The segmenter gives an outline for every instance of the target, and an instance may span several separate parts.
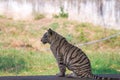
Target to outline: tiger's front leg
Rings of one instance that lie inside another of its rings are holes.
[[[57,74],[56,75],[60,77],[64,77],[65,76],[66,68],[66,67],[63,61],[63,57],[61,55],[57,55],[57,58],[59,70],[60,72]]]

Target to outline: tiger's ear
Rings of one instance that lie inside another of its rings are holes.
[[[48,32],[51,36],[53,33],[52,29],[50,28],[49,27]]]

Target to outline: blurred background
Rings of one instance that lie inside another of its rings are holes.
[[[120,0],[0,0],[0,74],[1,76],[24,75],[54,75],[59,72],[56,62],[49,48],[49,45],[43,45],[40,41],[41,38],[46,31],[50,28],[51,28],[57,32],[62,35],[71,43],[78,46],[80,48],[84,51],[89,58],[91,62],[92,70],[94,74],[120,74],[120,19]],[[93,41],[97,41],[95,40],[100,40],[98,43],[91,44],[87,45],[80,45],[82,44]],[[107,38],[107,40],[102,40],[100,39]],[[67,71],[68,74],[71,71]],[[114,34],[115,36],[111,38]]]

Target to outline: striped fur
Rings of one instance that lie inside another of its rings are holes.
[[[90,61],[84,52],[79,48],[73,45],[68,42],[67,41],[66,39],[54,31],[50,29],[43,35],[43,36],[41,40],[44,44],[48,43],[50,44],[50,48],[55,57],[58,64],[58,65],[60,72],[61,73],[57,74],[58,76],[62,77],[66,76],[65,75],[66,69],[67,67],[70,71],[74,72],[68,75],[66,75],[68,77],[73,77],[86,78],[90,78],[100,80],[118,80],[120,79],[105,78],[93,75],[91,70],[91,66]]]

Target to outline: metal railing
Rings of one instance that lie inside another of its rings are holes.
[[[80,44],[75,45],[79,47],[80,46],[81,46],[93,44],[107,40],[117,36],[120,35],[120,31],[119,33],[114,34],[110,36],[104,37],[106,38],[101,38],[101,39],[88,42]]]

